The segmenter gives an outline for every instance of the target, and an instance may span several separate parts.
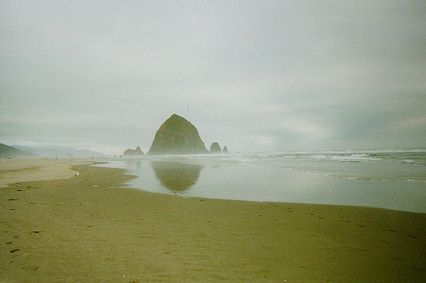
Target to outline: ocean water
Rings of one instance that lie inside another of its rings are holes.
[[[107,164],[100,164],[96,166],[128,169],[128,173],[137,177],[129,182],[128,186],[151,192],[174,194],[184,197],[198,197],[258,201],[307,203],[350,205],[376,207],[406,211],[426,213],[426,149],[410,150],[340,151],[318,152],[294,152],[248,153],[194,155],[164,156],[147,156],[135,158],[109,160]]]

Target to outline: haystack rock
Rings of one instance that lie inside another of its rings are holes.
[[[227,146],[224,146],[223,151],[223,153],[228,153],[228,151]]]
[[[207,152],[204,143],[201,139],[197,129],[193,124],[184,118],[175,114],[174,114],[166,120],[160,127],[156,133],[155,137],[148,154],[188,154],[205,153]]]
[[[220,146],[218,142],[213,142],[210,147],[210,152],[213,153],[221,153],[222,151]]]
[[[137,146],[135,150],[131,149],[128,149],[124,151],[123,156],[140,156],[144,155],[144,154],[139,146]]]

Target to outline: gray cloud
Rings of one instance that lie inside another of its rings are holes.
[[[197,126],[206,144],[217,140],[235,150],[245,151],[408,147],[424,147],[426,138],[426,60],[425,51],[426,7],[422,1],[310,1],[37,1],[2,1],[0,16],[0,89],[0,137],[8,143],[48,143],[72,145],[113,152],[138,143],[146,150],[150,146],[154,133],[163,120],[173,113],[184,115]]]

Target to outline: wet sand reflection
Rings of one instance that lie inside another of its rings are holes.
[[[171,191],[177,193],[185,191],[191,188],[198,181],[202,167],[203,166],[192,164],[188,164],[179,162],[163,161],[152,161],[151,166],[155,173],[155,175],[162,185]]]

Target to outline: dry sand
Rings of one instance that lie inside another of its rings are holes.
[[[424,282],[426,278],[426,214],[407,213],[380,209],[317,205],[265,203],[188,198],[148,193],[132,189],[117,188],[131,177],[124,175],[122,170],[84,166],[74,166],[81,174],[70,179],[19,183],[0,190],[0,282],[144,282],[148,281],[207,282],[215,281],[246,282],[250,281],[283,282]]]
[[[7,185],[19,182],[34,181],[50,180],[70,178],[77,173],[70,168],[71,165],[90,163],[82,160],[62,159],[57,160],[44,158],[22,159],[10,159],[0,158],[0,188],[6,187]]]

